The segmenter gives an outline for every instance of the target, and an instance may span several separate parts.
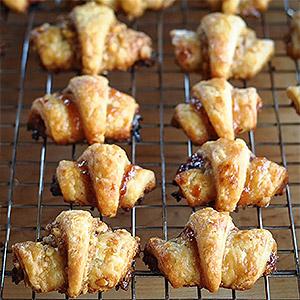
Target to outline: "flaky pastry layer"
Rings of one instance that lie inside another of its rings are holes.
[[[68,17],[64,19],[61,23],[53,25],[45,24],[34,29],[32,33],[32,41],[36,50],[40,57],[42,65],[47,69],[51,71],[56,71],[74,69],[82,69],[84,74],[94,75],[115,69],[122,70],[126,70],[139,61],[147,61],[151,60],[152,50],[150,37],[143,33],[128,28],[124,23],[118,22],[111,8],[103,5],[98,5],[94,1],[74,8]]]
[[[143,197],[145,193],[149,192],[155,188],[155,177],[154,172],[130,163],[124,150],[116,145],[100,144],[96,143],[86,149],[77,161],[60,161],[56,171],[56,178],[59,190],[53,187],[53,194],[62,194],[66,202],[87,205],[96,206],[103,216],[114,217],[117,213],[118,208],[131,209],[139,199]]]
[[[51,137],[58,144],[66,144],[79,142],[85,139],[91,144],[99,142],[101,143],[105,140],[127,140],[130,138],[135,115],[139,107],[134,98],[126,94],[109,87],[108,81],[105,77],[99,76],[84,75],[75,77],[71,79],[66,89],[59,93],[49,94],[35,100],[32,105],[27,127],[34,132],[34,136],[38,135]]]
[[[248,79],[254,77],[270,59],[274,52],[274,41],[267,39],[258,39],[254,31],[248,28],[243,20],[237,16],[218,13],[212,13],[203,18],[196,32],[184,30],[171,30],[172,42],[175,48],[176,60],[183,70],[189,72],[200,72],[206,78],[219,77],[227,79],[231,78]]]
[[[256,128],[257,120],[257,113],[262,105],[262,101],[255,88],[244,88],[246,89],[235,88],[228,82],[224,79],[220,78],[215,78],[207,81],[202,81],[193,86],[191,103],[180,104],[176,106],[172,122],[174,126],[182,128],[187,136],[191,139],[194,144],[201,145],[206,141],[221,137],[233,140],[236,134],[240,134],[252,130]]]
[[[123,229],[113,231],[104,223],[97,218],[93,218],[89,212],[77,210],[78,211],[67,211],[63,212],[56,218],[54,222],[48,225],[46,229],[48,234],[41,242],[25,242],[17,243],[12,246],[12,250],[14,259],[13,280],[18,284],[22,280],[36,292],[43,293],[54,291],[65,293],[70,297],[76,297],[82,294],[106,291],[118,285],[123,286],[128,286],[128,280],[130,280],[131,264],[139,251],[139,238],[132,237],[130,233]]]
[[[219,211],[233,211],[238,206],[253,206],[264,207],[268,206],[273,196],[282,193],[288,181],[288,175],[287,170],[283,167],[262,157],[255,157],[250,151],[243,140],[238,139],[234,141],[221,138],[216,141],[204,143],[197,152],[191,156],[187,163],[180,166],[174,180],[179,187],[179,193],[173,194],[179,198],[184,197],[190,206],[205,205],[213,201],[215,208]]]
[[[196,286],[207,289],[211,292],[217,292],[220,287],[228,288],[236,290],[245,290],[250,289],[263,274],[268,275],[275,269],[277,245],[270,232],[263,229],[241,230],[235,227],[229,214],[225,212],[218,212],[209,207],[192,214],[182,233],[176,238],[166,241],[155,237],[150,239],[145,247],[144,254],[144,262],[153,270],[158,270],[167,278],[174,288],[178,288],[186,286]]]

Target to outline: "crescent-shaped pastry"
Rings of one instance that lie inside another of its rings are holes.
[[[288,55],[295,59],[299,59],[300,57],[300,10],[296,12],[295,12],[292,19],[291,24],[291,26],[288,39],[287,49]]]
[[[298,114],[300,115],[300,86],[291,86],[287,88],[287,94],[288,98],[292,101],[293,106],[294,106],[297,113]]]
[[[193,96],[191,103],[183,103],[176,106],[172,122],[174,126],[182,128],[191,141],[197,145],[201,145],[207,141],[217,137],[221,137],[233,140],[236,135],[256,128],[257,120],[257,111],[262,107],[262,102],[255,88],[244,88],[246,89],[235,88],[228,82],[224,79],[220,78],[216,78],[206,81],[202,81],[193,86],[192,92]]]
[[[216,292],[221,287],[237,290],[245,290],[250,289],[261,276],[270,274],[275,268],[277,257],[277,246],[275,241],[270,232],[263,229],[239,230],[233,223],[229,214],[225,212],[218,212],[209,207],[192,214],[182,233],[176,238],[166,241],[155,237],[150,239],[145,247],[144,254],[144,262],[154,271],[160,271],[169,281],[174,288],[178,288],[186,286],[196,286],[207,289],[211,292]]]
[[[206,0],[210,5],[212,9],[217,10],[222,9],[223,13],[230,14],[240,14],[245,16],[250,15],[259,16],[260,13],[265,12],[268,8],[269,4],[272,0]]]
[[[179,192],[172,194],[179,199],[184,197],[190,206],[206,205],[211,202],[214,202],[216,210],[229,212],[234,211],[237,206],[246,206],[250,205],[254,206],[265,207],[269,205],[271,198],[275,195],[282,194],[288,180],[287,170],[283,167],[262,157],[257,157],[252,154],[242,139],[230,140],[221,138],[216,141],[208,142],[202,145],[198,151],[192,155],[186,163],[180,166],[174,180],[175,184],[179,186]]]
[[[243,20],[238,16],[230,15],[219,13],[212,13],[203,18],[196,32],[184,30],[171,30],[172,42],[175,48],[175,53],[177,61],[183,70],[189,72],[200,72],[205,78],[218,77],[227,79],[233,77],[233,78],[246,79],[251,78],[257,74],[271,57],[274,52],[274,41],[267,39],[258,39],[254,31],[248,28]]]
[[[89,3],[75,7],[66,19],[59,24],[53,25],[45,24],[33,30],[32,35],[33,44],[39,55],[43,66],[48,70],[53,71],[75,69],[82,69],[82,73],[94,75],[115,69],[122,70],[126,70],[138,61],[150,61],[152,52],[151,39],[146,34],[128,28],[124,23],[118,22],[112,9],[106,6],[96,4],[94,1]]]
[[[66,89],[61,92],[46,95],[35,100],[32,105],[28,122],[28,129],[33,130],[33,137],[38,139],[38,136],[49,136],[58,144],[66,144],[79,142],[86,139],[89,144],[98,143],[103,143],[105,139],[116,140],[127,140],[130,138],[136,112],[137,112],[139,107],[134,98],[128,95],[109,87],[108,80],[104,77],[96,75],[85,75],[72,78],[69,83]]]
[[[110,217],[114,217],[117,213],[118,208],[131,209],[139,199],[143,197],[145,193],[149,192],[155,188],[155,177],[154,172],[130,163],[124,150],[116,145],[100,144],[96,143],[87,148],[77,161],[68,161],[64,160],[60,161],[56,171],[56,178],[51,188],[53,195],[58,195],[62,194],[65,201],[71,203],[76,203],[82,205],[89,205],[97,207],[103,216]]]
[[[107,5],[115,10],[121,10],[130,18],[128,19],[137,18],[144,14],[146,10],[160,10],[168,7],[172,5],[175,1],[176,0],[96,0],[96,2],[100,4]]]
[[[24,280],[25,284],[31,287],[33,291],[41,293],[56,291],[64,293],[70,297],[76,297],[82,294],[100,292],[106,291],[118,286],[122,287],[126,287],[130,279],[132,261],[139,252],[139,237],[133,238],[130,233],[124,229],[112,230],[103,222],[98,218],[93,218],[89,212],[79,210],[73,211],[65,211],[59,214],[53,223],[49,224],[46,228],[47,234],[41,242],[33,242],[29,241],[14,244],[12,248],[14,264],[13,275],[13,281],[18,284],[19,282]]]

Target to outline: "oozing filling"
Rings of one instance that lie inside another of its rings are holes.
[[[128,290],[129,284],[131,280],[132,276],[133,269],[131,268],[130,268],[125,275],[119,282],[116,286],[116,290],[118,290],[120,288],[125,291]]]
[[[276,269],[276,264],[278,257],[276,253],[274,252],[272,252],[268,261],[266,265],[266,269],[265,270],[264,275],[268,275],[275,271]]]
[[[127,185],[130,180],[136,175],[136,170],[138,167],[134,165],[131,164],[126,167],[125,172],[123,176],[122,182],[120,188],[120,199],[122,199],[125,195],[127,191]]]
[[[197,152],[193,154],[192,155],[186,163],[180,165],[180,166],[178,169],[176,174],[178,174],[191,169],[204,169],[207,162],[204,158],[200,153]]]
[[[43,120],[39,114],[33,114],[30,120],[27,125],[27,129],[28,131],[32,131],[32,137],[34,140],[38,140],[40,136],[44,138],[46,137],[46,129],[45,124]]]

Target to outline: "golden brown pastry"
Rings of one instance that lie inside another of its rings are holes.
[[[298,114],[300,115],[300,86],[291,86],[287,88],[287,94],[288,98],[292,101],[293,106],[294,106],[297,113]]]
[[[295,12],[292,19],[291,24],[291,28],[289,34],[287,48],[288,55],[295,59],[299,59],[300,57],[300,10],[296,12]]]
[[[41,242],[33,242],[29,241],[14,244],[12,248],[14,264],[13,275],[13,281],[18,284],[22,280],[36,292],[46,292],[57,291],[64,293],[73,298],[83,294],[109,290],[117,286],[126,287],[131,276],[131,265],[135,257],[139,251],[139,237],[133,238],[130,233],[124,229],[112,230],[103,222],[98,218],[93,218],[89,212],[79,210],[73,211],[65,211],[59,214],[53,223],[47,225],[46,230],[47,234]]]
[[[192,155],[186,163],[180,166],[174,180],[175,184],[179,186],[179,192],[172,194],[177,198],[185,198],[190,206],[205,205],[213,201],[216,209],[217,210],[230,212],[235,210],[236,206],[246,206],[250,205],[255,206],[264,207],[268,206],[273,196],[282,193],[288,181],[288,177],[287,170],[283,167],[262,157],[257,157],[252,154],[242,139],[230,140],[221,138],[216,141],[208,142],[202,145],[198,151]]]
[[[39,55],[42,63],[45,68],[51,71],[75,69],[82,69],[82,73],[94,75],[115,69],[122,70],[126,70],[138,61],[149,61],[152,53],[151,40],[146,34],[128,28],[124,23],[118,22],[112,9],[106,6],[100,5],[90,1],[89,3],[75,7],[66,19],[59,24],[53,25],[45,24],[33,30],[32,35],[33,44]]]
[[[257,111],[262,107],[262,102],[255,88],[244,88],[246,89],[235,88],[223,78],[215,78],[207,81],[202,81],[193,86],[192,92],[193,96],[191,103],[183,103],[176,106],[174,115],[172,120],[172,124],[177,127],[181,127],[194,144],[200,145],[207,141],[217,137],[221,137],[234,140],[235,134],[239,134],[256,128],[257,120]]]
[[[97,3],[109,6],[115,10],[122,10],[130,19],[139,17],[143,15],[147,9],[154,10],[160,10],[168,7],[172,5],[175,1],[176,0],[96,0]]]
[[[26,13],[28,9],[28,8],[31,4],[44,1],[45,0],[3,0],[3,3],[10,9],[18,13]]]
[[[232,77],[235,78],[246,79],[251,78],[257,74],[274,53],[274,41],[266,39],[258,39],[254,31],[248,28],[243,20],[237,16],[218,13],[212,13],[203,18],[196,32],[184,30],[171,30],[172,42],[175,48],[175,53],[177,61],[184,71],[191,72],[200,72],[205,78],[219,77],[227,79]]]
[[[65,201],[71,203],[76,203],[82,205],[89,205],[97,207],[103,216],[110,217],[114,217],[119,207],[125,209],[131,209],[140,198],[155,188],[155,177],[154,172],[130,163],[124,150],[116,145],[100,144],[96,143],[87,148],[77,161],[68,161],[64,160],[60,161],[56,171],[56,178],[52,186],[51,190],[54,195],[62,195]]]
[[[207,1],[213,9],[221,9],[224,13],[229,14],[240,14],[245,16],[250,15],[259,16],[259,14],[266,11],[271,0],[207,0]]]
[[[146,245],[144,252],[144,261],[151,269],[155,271],[159,270],[169,281],[174,288],[178,288],[186,286],[197,286],[208,289],[211,292],[216,292],[221,287],[237,290],[245,290],[250,289],[261,276],[270,274],[275,268],[277,257],[277,245],[270,232],[263,229],[239,230],[233,223],[229,214],[225,212],[218,212],[209,207],[192,214],[182,233],[176,238],[166,241],[155,237],[150,239]]]
[[[49,136],[58,144],[63,144],[74,143],[82,141],[86,138],[89,144],[98,143],[103,143],[105,139],[120,140],[127,140],[131,137],[131,132],[135,115],[139,107],[134,98],[109,87],[108,80],[104,77],[97,75],[85,75],[72,78],[69,83],[66,89],[61,92],[46,95],[35,100],[32,105],[28,123],[28,128],[33,131],[33,135],[36,139],[39,136]]]

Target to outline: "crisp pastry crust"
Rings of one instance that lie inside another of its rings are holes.
[[[267,10],[270,2],[272,1],[270,0],[207,0],[207,1],[210,5],[212,9],[221,9],[224,13],[229,14],[240,14],[245,16],[250,15],[259,16],[259,14]]]
[[[288,55],[295,59],[296,59],[300,58],[300,11],[298,11],[294,13],[293,18],[291,22],[290,37],[289,35],[288,40],[287,49]]]
[[[97,143],[102,143],[105,139],[120,140],[126,140],[130,138],[134,117],[139,107],[134,98],[126,94],[120,92],[108,86],[108,81],[105,77],[99,76],[84,75],[72,78],[65,90],[59,93],[49,94],[35,100],[32,105],[28,123],[28,128],[34,131],[34,136],[39,135],[51,137],[56,143],[61,144],[75,143],[81,141],[85,138],[89,144]]]
[[[228,15],[224,15],[216,13],[215,14],[211,14],[203,18],[200,25],[197,30],[198,35],[204,35],[207,40],[209,57],[210,72],[212,77],[222,77],[227,78],[230,72],[230,68],[233,62],[234,55],[236,46],[240,35],[242,31],[246,26],[245,22],[240,18],[236,16]]]
[[[97,218],[93,218],[89,212],[77,210],[78,211],[66,211],[57,216],[54,222],[48,225],[46,229],[48,235],[43,238],[42,242],[25,242],[17,243],[12,246],[14,261],[13,278],[16,284],[22,280],[36,292],[43,292],[58,291],[62,293],[66,293],[69,297],[76,297],[81,294],[92,293],[99,291],[106,291],[116,286],[121,283],[123,279],[130,279],[126,274],[130,273],[132,263],[139,250],[139,237],[133,238],[130,233],[123,229],[113,231],[104,223]]]
[[[187,163],[180,166],[174,180],[179,187],[179,192],[174,195],[179,198],[184,197],[190,206],[204,205],[213,202],[217,211],[233,211],[238,206],[246,206],[250,205],[255,206],[264,207],[268,206],[273,196],[282,193],[288,181],[288,177],[287,170],[283,167],[262,157],[255,157],[250,151],[243,140],[238,139],[234,141],[221,138],[219,140],[211,142],[207,142],[189,159]]]
[[[186,134],[192,141],[195,145],[201,145],[207,141],[219,137],[230,139],[234,140],[235,134],[239,134],[256,128],[257,120],[257,111],[262,107],[262,102],[255,88],[250,87],[245,89],[235,88],[228,82],[224,79],[220,78],[216,78],[206,81],[202,81],[193,86],[192,91],[193,97],[190,103],[176,105],[174,116],[173,115],[172,124],[183,129]]]
[[[142,198],[145,193],[149,192],[155,188],[155,177],[154,172],[130,163],[124,150],[117,145],[100,144],[96,143],[86,149],[76,162],[61,160],[56,171],[56,176],[60,191],[63,196],[65,201],[71,203],[77,203],[81,205],[89,205],[97,207],[103,216],[112,217],[116,215],[118,208],[129,209],[133,207],[138,199]]]
[[[77,6],[71,11],[70,17],[76,29],[78,36],[78,41],[81,47],[82,67],[83,74],[99,74],[102,70],[102,62],[105,49],[104,49],[106,37],[112,26],[116,21],[113,11],[108,7],[97,5],[93,2],[86,5]]]
[[[143,15],[147,9],[154,10],[160,10],[168,7],[172,5],[175,1],[176,0],[96,0],[97,3],[109,6],[115,10],[122,10],[130,19],[139,17]]]
[[[43,66],[48,70],[55,71],[74,69],[82,69],[83,73],[87,74],[94,75],[115,69],[122,70],[126,70],[139,61],[150,61],[152,53],[151,42],[150,37],[143,33],[130,29],[123,23],[117,21],[112,9],[106,6],[91,2],[80,6],[76,6],[65,20],[61,23],[53,25],[45,24],[33,30],[32,35],[32,39],[34,46],[40,57]]]
[[[300,115],[300,86],[291,86],[287,88],[287,94],[288,98],[292,101],[292,103],[295,108],[296,112]]]
[[[149,265],[150,269],[157,267],[175,288],[187,286],[197,286],[208,289],[211,292],[216,292],[221,287],[242,290],[250,289],[262,275],[271,273],[275,268],[277,245],[270,232],[263,229],[241,230],[235,227],[229,214],[225,212],[218,212],[209,207],[192,214],[182,233],[176,238],[166,241],[155,237],[150,239],[147,243],[144,252],[144,262]]]
[[[256,75],[270,58],[274,52],[274,41],[266,39],[258,39],[253,31],[247,28],[245,23],[241,18],[237,16],[218,13],[212,13],[203,18],[196,32],[191,31],[175,30],[171,31],[172,42],[175,48],[175,53],[177,61],[183,70],[189,72],[198,72],[202,73],[204,77],[210,78],[212,77],[248,79]]]

